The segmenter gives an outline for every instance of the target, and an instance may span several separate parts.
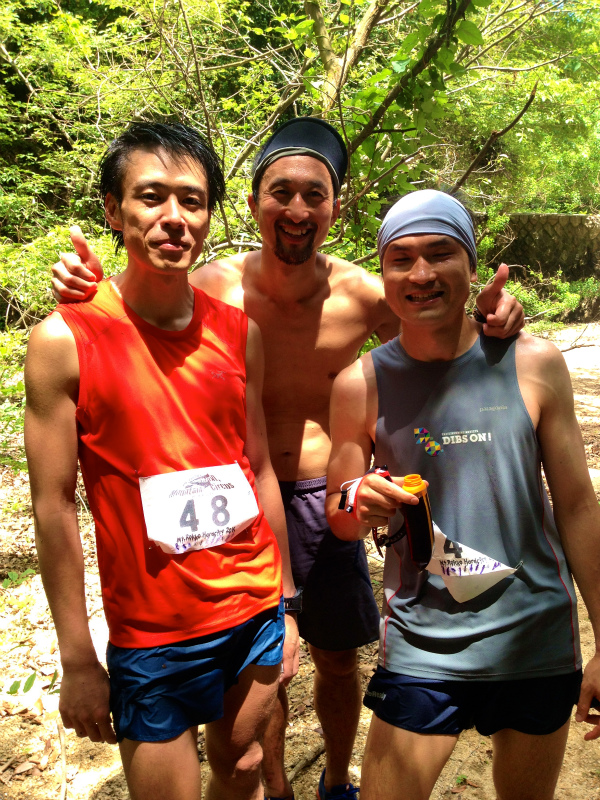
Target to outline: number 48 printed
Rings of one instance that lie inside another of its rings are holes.
[[[211,506],[213,510],[212,517],[212,523],[218,527],[225,527],[229,523],[230,515],[227,509],[227,498],[222,495],[215,495],[211,501]],[[189,499],[183,510],[179,523],[181,528],[189,527],[192,532],[197,532],[200,521],[196,515],[196,511],[194,499]]]

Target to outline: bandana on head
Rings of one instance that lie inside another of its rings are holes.
[[[256,156],[253,167],[252,180],[252,191],[256,193],[261,177],[268,166],[281,157],[299,155],[310,156],[324,163],[331,176],[336,197],[344,180],[348,162],[347,150],[343,139],[333,127],[321,119],[309,117],[300,117],[285,123],[268,139]]]
[[[381,268],[386,249],[391,242],[401,237],[422,234],[438,234],[447,235],[459,241],[467,251],[471,267],[475,268],[477,260],[475,236],[472,220],[464,206],[452,196],[435,190],[421,190],[406,195],[396,202],[386,215],[378,232],[377,245]]]

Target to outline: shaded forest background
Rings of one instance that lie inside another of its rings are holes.
[[[5,0],[0,10],[0,369],[2,373],[0,459],[17,467],[24,466],[18,443],[22,424],[23,387],[20,375],[28,328],[52,307],[47,269],[69,245],[68,226],[77,221],[92,240],[109,273],[121,267],[106,230],[96,183],[96,164],[107,143],[132,119],[182,120],[200,129],[221,157],[228,185],[227,198],[212,220],[211,233],[199,265],[218,256],[257,245],[257,233],[246,205],[251,161],[258,145],[278,124],[296,115],[322,115],[338,126],[351,152],[350,174],[342,195],[343,212],[325,248],[370,268],[382,206],[412,188],[436,187],[455,190],[472,208],[485,214],[479,239],[481,283],[491,275],[485,255],[506,236],[507,212],[518,211],[596,213],[600,205],[600,0],[401,0],[251,0],[137,0],[125,7],[115,0]],[[599,294],[596,277],[573,283],[520,270],[510,285],[534,321],[556,319]]]
[[[455,191],[479,216],[479,285],[493,273],[490,254],[509,240],[509,212],[599,213],[600,206],[600,0],[259,0],[134,0],[126,6],[115,0],[4,0],[0,5],[0,588],[0,788],[6,797],[39,800],[66,795],[104,800],[128,796],[115,751],[62,735],[56,709],[60,679],[57,646],[38,571],[23,443],[23,362],[29,329],[52,308],[49,267],[69,245],[69,225],[80,223],[110,275],[123,264],[114,254],[96,184],[96,166],[105,146],[132,120],[184,121],[200,129],[221,157],[229,192],[215,215],[200,263],[258,244],[258,235],[246,205],[252,159],[259,143],[280,123],[296,115],[321,115],[338,127],[352,152],[348,181],[342,192],[342,213],[325,248],[374,270],[375,236],[381,213],[393,198],[414,188],[436,187]],[[600,285],[597,273],[575,282],[520,266],[512,270],[508,287],[523,303],[534,331],[597,308]],[[312,704],[310,662],[305,654],[290,695],[293,724],[288,732],[288,767],[298,774],[296,797],[314,797],[323,746]],[[492,797],[489,743],[473,733],[449,764],[436,798],[465,791],[474,797]],[[569,800],[598,797],[597,751],[582,743],[580,730],[572,731],[558,797]],[[598,431],[598,364],[577,370],[575,388],[589,466],[600,482],[600,435]],[[91,520],[81,484],[78,493],[91,624],[101,649],[107,640],[98,587]],[[597,355],[597,324],[563,341],[565,351]],[[353,766],[357,777],[369,717],[364,711]],[[372,672],[375,649],[360,654],[363,684]],[[594,637],[583,613],[584,649],[591,654]],[[381,590],[381,562],[371,562],[374,586]]]

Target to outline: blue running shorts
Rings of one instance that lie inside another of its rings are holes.
[[[380,719],[394,726],[418,733],[455,735],[474,726],[481,735],[488,736],[506,728],[533,735],[545,735],[555,732],[569,719],[573,706],[578,700],[582,677],[581,670],[557,676],[497,681],[457,680],[432,680],[397,674],[378,666],[366,691],[364,702]]]
[[[279,483],[285,511],[292,570],[295,585],[304,587],[303,610],[298,616],[299,635],[310,644],[323,650],[338,651],[356,648],[379,639],[380,616],[371,585],[364,543],[360,541],[342,541],[335,536],[328,526],[325,513],[326,478]]]
[[[146,648],[121,648],[108,643],[107,660],[110,682],[110,705],[118,741],[125,738],[135,741],[163,741],[178,736],[190,727],[220,719],[224,712],[224,693],[236,683],[241,672],[249,665],[274,666],[282,661],[285,626],[282,600],[278,607],[262,612],[246,622],[224,631],[172,644]]]

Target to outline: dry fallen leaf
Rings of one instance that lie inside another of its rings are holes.
[[[25,761],[17,766],[14,771],[13,775],[18,775],[22,773],[28,772],[28,771],[33,769],[36,765],[29,761]]]

